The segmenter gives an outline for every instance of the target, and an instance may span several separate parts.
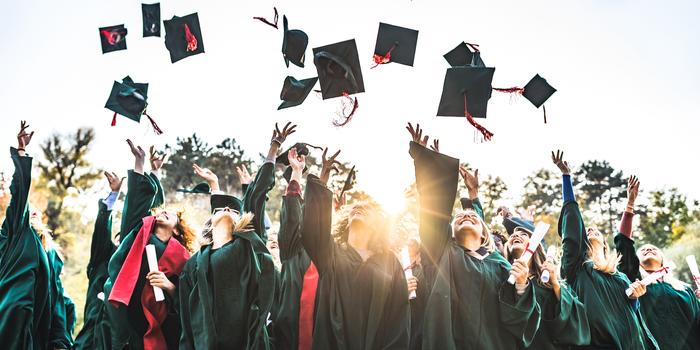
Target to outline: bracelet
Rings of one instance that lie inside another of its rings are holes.
[[[25,151],[25,148],[17,148],[18,153],[20,151]]]
[[[279,147],[280,146],[282,145],[282,141],[278,138],[274,138],[271,140],[271,144],[273,143],[277,143]]]

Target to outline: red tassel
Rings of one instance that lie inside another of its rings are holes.
[[[191,52],[192,52],[198,49],[197,48],[198,43],[196,38],[191,32],[189,26],[185,23],[184,25],[186,41],[187,43],[186,51]]]
[[[272,23],[263,17],[253,17],[253,19],[259,20],[264,23],[273,27],[276,29],[278,29],[278,12],[275,6],[274,9],[274,23]]]
[[[116,111],[113,115],[113,116],[111,124],[112,127],[116,126],[117,120],[117,115]]]
[[[493,90],[496,91],[506,93],[516,93],[521,94],[524,92],[524,88],[519,87],[499,88],[492,87]]]
[[[100,32],[105,38],[110,45],[115,45],[119,43],[122,39],[123,35],[121,31],[117,30],[100,30]]]
[[[347,116],[341,115],[342,120],[334,120],[333,125],[337,127],[341,127],[347,125],[354,115],[359,106],[357,97],[353,98],[350,96],[348,92],[343,92],[343,97],[348,98],[352,107],[350,112]],[[344,103],[342,105],[342,111],[344,112],[347,108],[348,104]]]
[[[465,42],[465,46],[466,45],[472,50],[476,53],[478,53],[480,52],[478,44],[474,44]]]
[[[485,141],[490,141],[494,134],[478,123],[475,120],[468,111],[467,106],[467,98],[465,93],[464,95],[464,110],[465,116],[470,124],[477,130],[480,132],[483,137]]]
[[[387,52],[385,55],[381,55],[375,54],[373,56],[373,60],[375,64],[374,66],[370,67],[370,69],[371,69],[375,68],[381,64],[386,64],[390,62],[391,60],[391,52],[395,49],[396,45],[395,43]]]
[[[164,133],[156,123],[154,119],[149,116],[145,111],[143,114],[144,115],[149,119],[149,120],[153,128],[156,135],[160,135]]]
[[[542,105],[543,110],[544,122],[546,125],[547,123],[546,109],[545,105]]]

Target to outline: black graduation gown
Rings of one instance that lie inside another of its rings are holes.
[[[271,341],[267,327],[267,320],[270,315],[275,296],[275,267],[262,235],[254,231],[234,233],[234,238],[215,251],[210,245],[203,246],[185,265],[180,282],[180,318],[182,330],[179,349],[271,349]],[[274,163],[265,163],[259,171],[254,181],[248,186],[244,200],[244,208],[251,208],[258,224],[264,229],[264,224],[260,219],[264,214],[264,199],[274,184]]]
[[[316,176],[308,175],[304,200],[302,240],[305,249],[318,269],[319,277],[316,305],[316,315],[314,329],[313,349],[363,350],[376,349],[406,349],[409,345],[410,315],[407,285],[402,266],[393,253],[373,254],[366,262],[350,245],[341,245],[335,242],[331,234],[332,192]]]
[[[73,343],[72,334],[69,329],[69,317],[66,302],[64,295],[64,289],[60,277],[64,264],[63,260],[55,249],[52,248],[47,251],[47,255],[51,269],[50,282],[51,280],[51,291],[50,304],[53,308],[52,313],[49,346],[50,349],[70,349]]]
[[[458,160],[432,151],[411,141],[410,153],[414,160],[416,171],[416,181],[421,205],[419,229],[422,246],[423,281],[428,284],[429,293],[425,302],[425,314],[423,320],[422,349],[517,349],[528,345],[532,340],[540,324],[540,309],[536,302],[534,287],[530,283],[523,295],[517,296],[514,286],[507,283],[511,266],[496,250],[481,260],[473,257],[452,239],[450,221],[457,190],[457,178]]]
[[[109,323],[105,316],[105,301],[99,299],[98,294],[103,292],[103,288],[108,276],[107,266],[110,258],[116,249],[115,245],[111,242],[112,222],[111,212],[103,201],[99,200],[98,204],[99,208],[97,217],[95,221],[91,244],[90,259],[87,267],[88,285],[84,312],[83,327],[76,338],[74,346],[75,350],[86,349],[111,349],[111,337]]]
[[[51,273],[48,258],[39,238],[29,223],[28,199],[31,182],[32,158],[27,156],[21,157],[15,148],[11,148],[11,155],[15,169],[10,188],[11,198],[0,233],[0,346],[7,349],[44,349],[48,347],[52,308],[50,301],[50,279]]]

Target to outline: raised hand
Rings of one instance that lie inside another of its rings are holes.
[[[532,221],[534,221],[535,217],[535,206],[531,205],[525,209],[524,208],[520,208],[516,209],[516,212],[520,218]]]
[[[638,196],[639,188],[640,184],[639,179],[635,176],[633,175],[629,178],[628,183],[627,191],[628,201],[628,205],[627,203],[628,208],[633,209],[635,201]]]
[[[104,174],[106,177],[110,187],[111,192],[119,192],[123,182],[124,178],[124,177],[120,178],[117,174],[113,172],[109,172],[105,171]]]
[[[496,214],[497,215],[503,216],[503,218],[508,218],[512,217],[512,214],[507,206],[501,206],[497,209]]]
[[[439,153],[440,152],[439,147],[439,139],[434,139],[433,141],[433,145],[430,146],[430,149],[434,151]]]
[[[219,180],[217,175],[207,168],[203,168],[194,163],[192,167],[195,174],[206,181],[209,185],[211,191],[219,191]]]
[[[637,299],[644,295],[646,292],[646,286],[642,284],[639,280],[637,280],[631,284],[630,287],[633,291],[632,295],[629,296],[630,299]]]
[[[522,285],[527,283],[529,275],[529,271],[528,264],[519,259],[513,262],[510,272],[515,278],[515,283]]]
[[[473,172],[473,174],[468,171],[465,167],[460,166],[459,169],[460,174],[468,191],[470,199],[477,199],[479,186],[478,169]]]
[[[423,136],[423,130],[421,129],[419,124],[416,124],[416,127],[414,128],[411,123],[408,123],[407,129],[411,135],[413,141],[421,145],[422,146],[426,147],[429,139],[428,135]]]
[[[555,152],[552,152],[552,160],[555,165],[559,168],[563,175],[569,175],[570,173],[570,168],[568,162],[563,159],[563,151],[557,150],[555,155]]]
[[[289,135],[293,134],[296,130],[297,125],[293,125],[289,121],[280,132],[277,122],[275,125],[275,130],[273,130],[273,135],[271,141],[273,143],[277,143],[280,147]]]
[[[292,148],[288,153],[288,158],[290,166],[291,167],[293,172],[297,172],[301,174],[302,173],[306,163],[305,162],[305,156],[303,155],[299,155],[297,152],[296,148]]]
[[[26,147],[27,146],[28,146],[34,134],[33,130],[31,133],[26,132],[29,127],[29,125],[27,125],[26,121],[21,121],[21,127],[19,132],[17,136],[18,145],[17,150],[20,151],[25,151]]]
[[[339,194],[333,198],[334,206],[334,210],[336,211],[340,210],[343,206],[345,206],[347,202],[346,199],[346,194],[344,193],[340,194]]]
[[[245,165],[241,164],[240,166],[236,166],[235,170],[236,170],[239,180],[242,185],[247,185],[251,183],[252,182],[252,178]]]
[[[152,171],[157,171],[161,169],[165,161],[167,154],[163,153],[162,155],[157,149],[156,151],[154,146],[151,146],[149,152],[150,150],[150,163]]]
[[[337,156],[340,154],[341,150],[339,150],[334,154],[330,157],[327,157],[328,148],[324,148],[322,156],[322,168],[320,176],[321,183],[327,184],[328,180],[330,176],[330,171],[334,170],[338,171],[334,164],[340,164],[340,162],[336,160]]]
[[[127,139],[127,142],[131,150],[131,151],[135,158],[135,162],[134,171],[139,174],[143,174],[143,169],[145,162],[145,151],[139,146],[135,146],[131,140]]]

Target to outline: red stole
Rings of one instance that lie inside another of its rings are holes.
[[[310,350],[312,346],[314,321],[314,315],[315,301],[319,277],[317,269],[313,262],[310,262],[310,264],[304,275],[303,284],[300,299],[299,324],[298,345],[298,350]]]

